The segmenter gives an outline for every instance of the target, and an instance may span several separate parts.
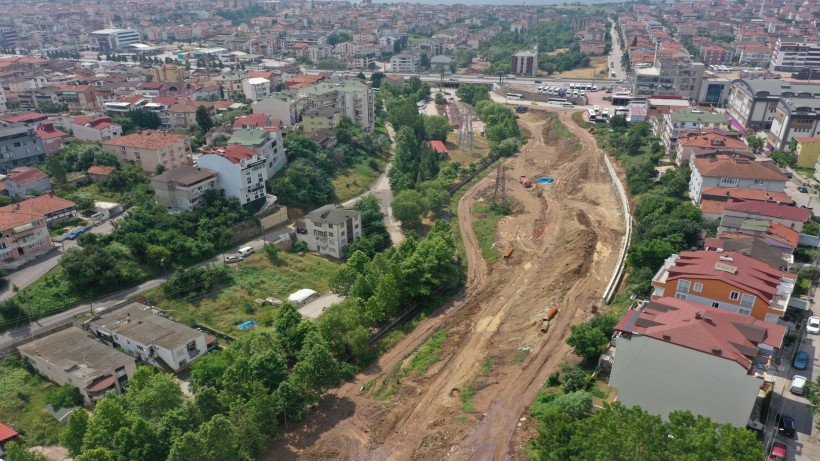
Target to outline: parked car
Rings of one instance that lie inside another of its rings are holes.
[[[769,457],[769,461],[785,461],[787,454],[787,445],[781,442],[775,442],[773,446],[772,451]]]
[[[67,235],[67,239],[74,240],[78,237],[86,232],[86,229],[82,228],[77,228],[73,230]]]
[[[803,395],[805,390],[805,386],[808,380],[809,379],[801,375],[793,375],[790,390],[791,393],[797,395]]]
[[[804,186],[800,186],[796,188],[798,189],[797,190],[802,193],[808,193],[808,188]]]
[[[242,256],[238,255],[231,255],[226,257],[225,258],[225,262],[228,263],[233,263],[242,261],[244,259]]]
[[[239,254],[243,257],[246,257],[254,253],[255,253],[255,249],[251,247],[247,246],[243,247],[238,250]]]
[[[800,370],[804,370],[807,368],[809,359],[808,353],[804,351],[800,351],[795,358],[793,364],[794,368]]]
[[[815,316],[811,316],[808,320],[806,328],[806,331],[811,334],[820,334],[820,317]]]
[[[792,438],[795,436],[795,421],[789,414],[783,414],[778,417],[778,429],[781,434],[785,437]]]
[[[791,179],[793,176],[794,175],[790,172],[784,172],[784,174],[787,178]]]

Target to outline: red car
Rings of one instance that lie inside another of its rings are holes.
[[[769,457],[769,461],[785,461],[787,453],[787,445],[781,442],[775,442],[771,453]]]

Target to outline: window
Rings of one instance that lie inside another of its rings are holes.
[[[750,315],[751,313],[751,309],[740,308],[739,310],[738,308],[738,313],[744,315]]]
[[[730,293],[730,299],[733,300],[738,300],[740,296],[740,295],[738,292],[732,291]]]
[[[741,299],[741,301],[740,305],[748,308],[752,308],[755,302],[756,298],[754,295],[744,294]]]
[[[711,305],[711,307],[715,308],[719,308],[719,303],[717,302],[712,302]]]
[[[676,293],[675,298],[683,300],[686,300],[687,298],[688,297],[684,294]]]
[[[693,291],[698,293],[702,292],[703,287],[702,283],[696,282],[693,287]]]
[[[691,282],[687,280],[682,279],[678,281],[677,287],[677,291],[686,293],[690,291]]]

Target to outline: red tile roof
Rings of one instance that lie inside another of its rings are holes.
[[[802,222],[808,222],[810,218],[810,214],[809,210],[805,208],[783,205],[771,202],[759,201],[747,201],[730,199],[725,206],[725,210],[741,212],[774,218],[779,218]]]
[[[233,127],[235,129],[253,126],[258,128],[262,128],[270,126],[271,122],[271,117],[266,114],[258,113],[256,114],[246,115],[237,117],[234,122]]]
[[[40,214],[25,213],[21,211],[4,211],[0,210],[0,230],[5,230],[10,229],[30,223],[36,220],[43,220],[44,216]]]
[[[718,200],[702,199],[700,204],[700,208],[703,213],[717,214],[718,215],[722,214],[727,203],[726,201]]]
[[[428,142],[431,148],[435,151],[440,154],[444,154],[448,153],[448,150],[443,142],[438,140],[433,140]]]
[[[21,201],[21,202],[3,207],[0,207],[0,212],[19,212],[34,215],[43,215],[71,208],[77,206],[74,202],[49,194],[44,195]]]
[[[747,292],[754,294],[763,301],[770,304],[772,300],[777,294],[777,290],[781,277],[794,279],[795,275],[777,270],[762,262],[736,252],[727,252],[721,253],[706,251],[697,251],[693,252],[681,252],[674,265],[669,270],[667,281],[682,279],[697,279],[718,280]]]
[[[86,388],[87,391],[91,393],[96,393],[110,388],[115,385],[116,381],[116,377],[112,375],[108,375],[101,380],[94,384]]]
[[[19,167],[12,170],[8,178],[8,179],[22,186],[48,177],[44,172],[36,168],[30,167]]]
[[[43,123],[34,130],[40,138],[44,140],[52,139],[62,137],[66,137],[67,133],[53,127],[53,124],[49,123]]]
[[[767,231],[766,236],[787,244],[794,248],[798,246],[800,233],[783,225],[776,222],[771,222]]]
[[[10,123],[30,123],[47,119],[47,115],[45,114],[34,112],[29,112],[16,115],[12,115],[8,116],[2,118],[3,121]]]
[[[757,189],[708,187],[710,188],[704,188],[701,192],[702,196],[722,197],[762,201],[771,201],[776,203],[793,204],[793,200],[784,192],[776,192]]]
[[[820,141],[820,137],[796,137],[797,142],[802,143],[807,143]]]
[[[157,149],[179,143],[186,140],[187,136],[179,134],[148,130],[120,137],[102,142],[103,146],[116,146],[133,147],[151,149]]]
[[[235,164],[239,164],[243,160],[249,160],[258,155],[254,150],[240,145],[229,145],[224,147],[220,147],[203,153],[204,154],[211,154],[218,155],[230,161]]]
[[[15,430],[8,426],[0,422],[0,442],[4,442],[9,440],[17,436],[19,434]]]
[[[616,327],[616,331],[641,335],[733,361],[749,370],[752,365],[752,359],[758,356],[758,345],[762,343],[777,348],[781,347],[786,331],[785,327],[777,324],[758,320],[752,317],[720,309],[713,309],[691,302],[669,297],[649,301],[641,310],[631,310],[624,315]]]
[[[694,165],[703,177],[722,177],[748,179],[755,179],[775,181],[787,181],[786,177],[773,162],[765,161],[761,162],[757,161],[751,161],[745,158],[732,158],[731,156],[723,154],[709,157],[698,157],[693,160]]]
[[[736,149],[746,149],[747,147],[743,141],[739,139],[737,134],[722,130],[703,130],[701,131],[688,131],[678,136],[678,143],[684,146],[707,148]]]
[[[106,166],[93,165],[87,169],[87,173],[91,174],[103,176],[108,176],[116,170],[116,167]]]

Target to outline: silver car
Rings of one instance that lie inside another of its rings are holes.
[[[806,328],[806,331],[811,334],[820,334],[820,317],[815,316],[811,316],[808,320]]]

